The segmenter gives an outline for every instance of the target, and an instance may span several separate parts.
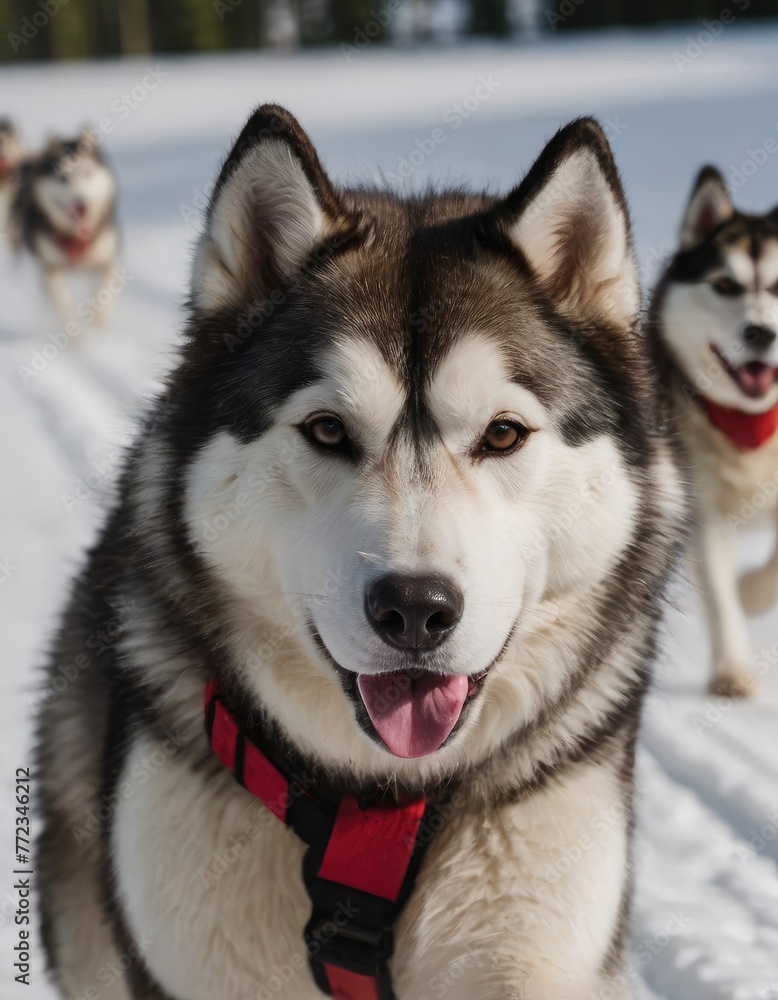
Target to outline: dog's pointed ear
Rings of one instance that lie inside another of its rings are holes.
[[[222,167],[207,211],[205,230],[198,245],[192,281],[192,302],[195,308],[207,313],[265,296],[284,284],[302,267],[319,244],[343,232],[349,221],[307,135],[291,114],[277,105],[263,105],[251,116]]]
[[[712,166],[704,166],[695,181],[681,227],[680,244],[682,250],[696,246],[722,224],[732,217],[734,208],[722,176],[718,170]]]
[[[572,122],[553,137],[523,181],[495,211],[503,234],[520,250],[539,283],[560,311],[579,317],[631,327],[637,318],[640,298],[639,282],[634,260],[628,211],[620,180],[606,136],[596,121],[586,118]]]

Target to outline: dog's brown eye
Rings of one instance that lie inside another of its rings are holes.
[[[716,293],[723,296],[733,297],[742,294],[745,290],[743,286],[729,277],[722,276],[712,281],[711,286]]]
[[[519,423],[505,419],[494,420],[487,428],[482,441],[482,451],[488,453],[506,453],[514,450],[523,443],[529,433],[528,429]]]
[[[335,416],[326,414],[309,419],[304,425],[308,437],[317,444],[325,448],[339,448],[347,441],[347,434],[343,422]]]

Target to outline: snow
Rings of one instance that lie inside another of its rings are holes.
[[[109,331],[85,333],[55,352],[50,337],[60,326],[42,304],[31,261],[16,264],[0,242],[0,427],[0,465],[5,471],[0,522],[0,586],[5,682],[0,711],[0,998],[25,995],[12,979],[13,774],[30,761],[30,716],[36,702],[39,664],[73,570],[98,529],[115,482],[119,452],[174,354],[193,239],[217,163],[248,111],[261,100],[276,100],[292,108],[308,128],[333,174],[353,181],[400,174],[397,184],[416,189],[431,177],[505,189],[522,174],[553,129],[574,115],[596,113],[608,129],[632,204],[643,279],[650,284],[673,242],[692,176],[704,161],[716,162],[733,181],[740,206],[762,211],[778,199],[775,182],[778,92],[778,26],[733,24],[704,45],[699,26],[637,34],[618,32],[552,37],[531,46],[478,44],[433,50],[324,51],[297,56],[260,55],[0,68],[3,104],[36,143],[52,128],[64,131],[97,122],[121,180],[126,276]],[[778,613],[753,622],[754,651],[763,651],[760,696],[750,704],[732,704],[702,697],[710,652],[694,589],[680,581],[670,606],[665,647],[647,712],[640,754],[633,969],[643,1000],[766,1000],[778,997],[778,754]],[[49,999],[35,932],[32,998]],[[744,539],[744,560],[752,561],[766,551],[767,538]],[[39,374],[23,374],[44,345],[51,358]],[[80,479],[89,485],[84,498],[75,493]],[[441,128],[444,141],[429,140]]]

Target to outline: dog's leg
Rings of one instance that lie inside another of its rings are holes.
[[[752,616],[760,615],[768,611],[778,603],[778,538],[776,538],[772,553],[768,561],[765,565],[747,573],[740,579],[740,595],[742,603],[747,613]]]
[[[75,321],[75,316],[72,299],[65,277],[63,269],[47,268],[44,272],[44,279],[49,297],[64,325]]]
[[[112,279],[116,268],[116,262],[112,261],[101,271],[100,284],[97,294],[99,305],[96,310],[95,325],[101,328],[107,327],[110,323],[113,311],[113,296],[110,285]],[[101,301],[101,297],[107,301]]]
[[[749,641],[746,618],[740,599],[738,587],[736,538],[724,519],[714,511],[704,509],[701,513],[702,521],[697,541],[697,571],[713,647],[714,677],[710,686],[712,693],[733,697],[745,697],[753,692],[754,679],[749,667]]]

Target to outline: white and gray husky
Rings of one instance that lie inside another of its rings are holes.
[[[720,173],[710,166],[699,173],[683,222],[679,249],[657,287],[651,312],[651,329],[663,382],[668,391],[669,415],[679,433],[695,493],[693,567],[698,576],[712,637],[714,668],[711,690],[722,695],[743,696],[755,690],[745,612],[759,615],[778,601],[778,547],[766,557],[763,565],[739,578],[737,544],[739,531],[767,518],[773,528],[778,522],[778,212],[749,216],[735,210]]]
[[[520,185],[503,198],[455,191],[404,198],[384,191],[341,189],[328,178],[305,132],[283,108],[264,105],[247,123],[216,181],[193,271],[186,346],[179,366],[129,457],[119,502],[74,589],[51,658],[37,763],[43,822],[37,853],[43,926],[51,973],[63,996],[183,1000],[245,1000],[282,994],[300,1000],[409,1000],[444,993],[451,1000],[631,997],[624,954],[629,914],[633,761],[641,704],[654,656],[665,582],[674,565],[684,507],[671,449],[658,425],[650,366],[636,328],[640,299],[625,200],[607,141],[594,120],[578,120],[555,135]]]
[[[116,219],[116,178],[87,131],[72,140],[51,139],[41,153],[25,162],[12,211],[12,234],[18,249],[24,247],[36,258],[42,270],[47,292],[61,319],[67,323],[75,323],[77,316],[67,278],[74,271],[94,272],[104,288],[118,262],[119,235]],[[97,319],[104,324],[109,318],[108,304],[101,304]]]

